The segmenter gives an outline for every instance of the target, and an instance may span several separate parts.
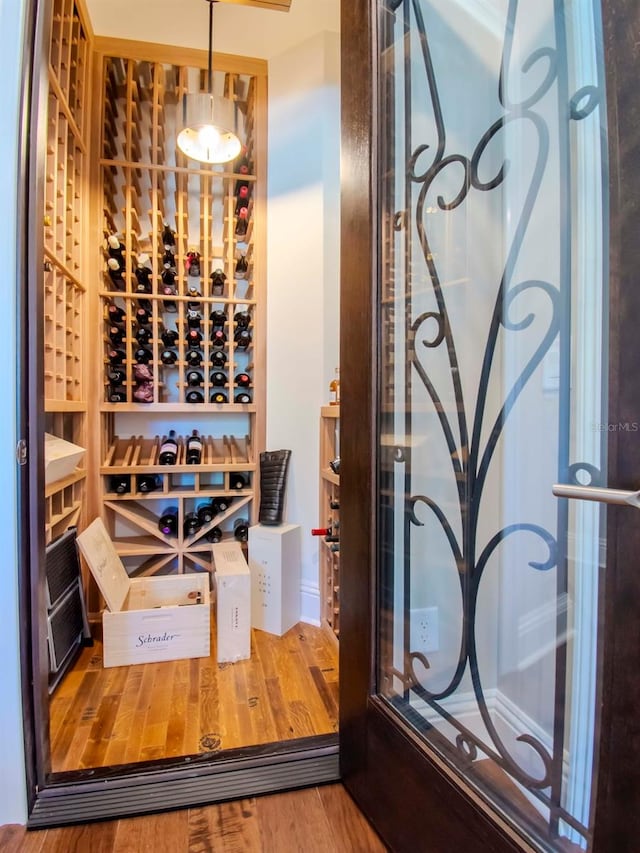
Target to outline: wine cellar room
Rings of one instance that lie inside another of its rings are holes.
[[[48,672],[43,675],[41,765],[48,776],[191,758],[238,749],[334,737],[338,727],[339,540],[339,298],[340,107],[338,0],[184,0],[179,5],[161,0],[43,0],[44,69],[37,123],[38,187],[44,230],[32,240],[43,261],[39,312],[43,330],[38,396],[44,444],[40,513],[46,579],[37,610],[40,649],[46,648]],[[219,134],[214,141],[196,128],[210,104]],[[206,150],[225,145],[224,162],[209,162],[192,145]]]

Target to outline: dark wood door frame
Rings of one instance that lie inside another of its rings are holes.
[[[425,849],[438,853],[457,848],[466,851],[509,851],[529,848],[504,819],[494,816],[472,789],[458,783],[435,754],[427,761],[422,747],[394,724],[375,695],[376,503],[376,375],[380,362],[376,310],[378,298],[377,250],[379,201],[377,195],[377,0],[346,0],[342,4],[342,177],[341,434],[342,550],[341,672],[349,671],[341,686],[340,753],[343,782],[388,844],[398,852]],[[640,287],[636,284],[640,265],[640,112],[637,77],[640,10],[636,0],[602,0],[607,81],[610,165],[610,315],[618,321],[611,324],[609,389],[611,421],[631,424],[640,422],[640,337],[636,331],[640,312]],[[602,641],[603,666],[602,693],[606,700],[602,708],[593,848],[596,853],[632,853],[640,836],[640,681],[638,672],[640,579],[636,558],[640,550],[640,524],[629,509],[609,508],[607,569],[603,574],[605,625]],[[634,431],[609,432],[609,486],[628,489],[640,487],[640,441]]]

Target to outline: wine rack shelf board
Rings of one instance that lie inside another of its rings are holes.
[[[48,498],[68,488],[68,487],[81,482],[86,478],[87,472],[83,469],[78,469],[68,476],[64,478],[46,485],[45,490],[45,498]]]

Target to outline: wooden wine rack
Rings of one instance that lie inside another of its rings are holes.
[[[87,114],[86,107],[89,84],[91,38],[83,12],[73,0],[54,0],[49,45],[48,88],[44,166],[44,262],[43,281],[44,363],[43,368],[45,427],[48,432],[83,447],[87,447],[86,338],[87,277],[88,181],[89,168]],[[46,541],[50,542],[70,526],[79,523],[86,503],[86,470],[82,468],[60,481],[47,485],[45,493],[45,521]]]
[[[226,537],[232,537],[232,521],[242,518],[255,522],[259,490],[257,458],[264,445],[265,387],[264,293],[265,261],[264,214],[266,63],[251,59],[215,56],[214,91],[231,102],[250,172],[234,172],[234,164],[210,167],[187,160],[174,143],[183,94],[206,91],[207,54],[199,51],[174,51],[160,46],[96,39],[100,77],[96,95],[102,106],[99,167],[102,196],[96,206],[101,227],[96,256],[98,354],[96,395],[102,420],[99,483],[103,517],[130,575],[211,570],[211,547],[205,538],[212,526],[220,525]],[[221,496],[234,497],[229,509],[193,536],[183,536],[183,518],[203,500]],[[171,426],[181,435],[177,465],[161,466],[158,462],[160,440]],[[146,378],[140,378],[137,308],[149,311]],[[166,222],[175,236],[173,292],[163,292],[167,257],[162,238]],[[193,426],[204,437],[201,465],[185,465],[184,443]],[[108,273],[108,237],[116,234],[122,245],[122,274],[116,281]],[[239,181],[248,186],[248,227],[245,235],[236,236]],[[158,529],[158,518],[171,503],[178,509],[178,537],[165,537]],[[120,341],[114,345],[110,336],[109,305],[122,310]],[[137,475],[156,474],[162,486],[150,493],[137,492]],[[109,487],[114,473],[131,477],[131,491],[116,495]],[[233,471],[247,474],[250,486],[235,494],[229,480]],[[136,272],[141,254],[147,255],[147,289],[143,292]],[[246,346],[234,339],[247,313],[250,342]],[[200,254],[200,274],[193,276],[186,267],[189,252]],[[190,346],[185,335],[194,322],[202,339],[197,347]],[[213,291],[210,275],[221,269],[225,278],[223,290]],[[178,333],[175,345],[167,348],[161,333],[169,329]],[[213,345],[213,331],[222,330],[226,338],[223,346]],[[223,351],[227,359],[223,368],[213,364],[214,353]],[[176,363],[166,365],[160,355],[171,348]],[[212,381],[214,370],[227,375],[223,387]],[[187,361],[192,351],[202,354],[201,364],[192,365]],[[240,373],[250,375],[250,385],[235,381]],[[235,268],[244,257],[247,269],[239,276]],[[187,378],[194,371],[202,375],[195,386]],[[195,391],[202,395],[201,402],[191,402],[188,394]],[[212,401],[216,392],[224,393],[228,402]],[[111,364],[110,352],[118,350],[119,363]],[[237,395],[249,393],[250,402],[238,402]],[[131,439],[118,438],[123,434],[136,433]],[[224,311],[224,320],[210,316]]]
[[[322,406],[320,421],[320,493],[319,497],[320,515],[320,527],[329,527],[339,532],[339,509],[332,509],[331,504],[340,502],[340,477],[332,471],[329,463],[339,455],[339,406]],[[320,552],[321,618],[324,625],[338,638],[340,630],[340,552],[332,549],[331,544],[326,542],[320,537]]]

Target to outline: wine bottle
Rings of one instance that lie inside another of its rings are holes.
[[[141,327],[150,325],[152,321],[152,313],[147,309],[140,307],[135,311],[135,317],[137,325]]]
[[[152,270],[152,266],[150,257],[148,253],[142,252],[137,257],[137,268],[146,268],[150,271]]]
[[[170,347],[175,346],[179,336],[177,331],[172,329],[165,329],[161,332],[161,338],[163,343],[165,347]]]
[[[126,311],[111,302],[107,308],[108,322],[112,325],[122,325],[126,318]]]
[[[220,371],[213,371],[210,376],[210,382],[212,386],[217,387],[224,387],[227,383],[227,378],[226,374]]]
[[[215,525],[212,529],[207,532],[205,538],[210,543],[217,543],[221,541],[223,536],[221,528]]]
[[[240,387],[249,387],[251,384],[251,378],[248,373],[242,372],[235,376],[235,384]]]
[[[193,387],[197,387],[202,385],[204,381],[203,375],[201,371],[195,369],[187,371],[185,378],[188,385]]]
[[[175,235],[168,223],[164,222],[161,240],[162,239],[163,246],[165,250],[174,254],[176,245]]]
[[[187,294],[190,298],[190,303],[189,301],[187,306],[195,310],[199,310],[200,304],[198,300],[202,297],[200,291],[196,286],[192,284],[187,290]]]
[[[239,238],[246,236],[248,228],[248,207],[242,207],[238,213],[235,229],[235,235]]]
[[[171,269],[165,269],[162,273],[161,278],[163,285],[163,289],[162,291],[164,295],[175,295],[176,292],[175,287],[176,272]]]
[[[235,277],[238,279],[245,279],[247,275],[248,269],[248,263],[245,255],[241,255],[238,259],[236,263],[235,270]]]
[[[187,403],[193,404],[204,403],[204,396],[202,392],[198,390],[192,389],[186,394],[185,399]]]
[[[223,296],[224,288],[226,281],[226,275],[222,269],[218,268],[211,273],[210,277],[212,292],[212,296]]]
[[[186,464],[198,465],[201,464],[202,452],[202,441],[197,430],[194,429],[187,440],[186,447]]]
[[[119,494],[129,493],[131,490],[131,481],[129,475],[117,474],[119,475],[111,475],[110,480],[110,491]]]
[[[199,277],[201,273],[200,260],[200,254],[194,250],[187,253],[185,263],[187,274],[191,277]]]
[[[214,512],[211,500],[203,503],[198,504],[196,508],[196,512],[199,520],[202,526],[212,521],[214,517]]]
[[[248,204],[250,195],[250,188],[248,182],[240,185],[236,195],[236,200],[235,215],[237,216],[241,208],[244,207],[248,208]]]
[[[229,478],[230,484],[230,488],[233,490],[241,490],[248,486],[248,479],[246,475],[242,473],[238,472],[230,472]]]
[[[113,259],[117,261],[121,269],[124,269],[124,256],[125,246],[121,241],[117,234],[112,234],[107,239],[107,248],[109,259]]]
[[[124,389],[117,390],[112,388],[108,395],[108,402],[115,403],[127,403],[127,395]]]
[[[211,336],[212,347],[220,348],[224,346],[227,340],[225,332],[221,328],[217,328],[212,331]]]
[[[225,310],[216,309],[211,312],[209,318],[212,325],[217,328],[223,327],[226,323],[227,319],[227,315]]]
[[[142,326],[135,331],[135,336],[139,344],[144,345],[150,343],[152,336],[152,332],[148,327]]]
[[[199,347],[202,342],[202,334],[199,330],[195,329],[190,329],[187,333],[186,338],[187,344],[189,348],[195,349],[199,348]]]
[[[123,328],[116,326],[111,326],[108,333],[109,338],[112,344],[115,346],[121,345],[124,339],[125,332]]]
[[[161,353],[160,358],[161,362],[166,365],[170,366],[175,364],[177,360],[177,354],[174,350],[170,349],[164,349]]]
[[[164,439],[160,447],[158,462],[161,465],[173,465],[177,462],[178,446],[175,430],[172,429]]]
[[[329,462],[329,466],[335,475],[340,475],[340,457],[336,457],[336,458]]]
[[[236,519],[234,523],[234,527],[233,531],[235,539],[241,542],[248,542],[248,521],[245,519]]]
[[[153,357],[153,353],[145,346],[141,346],[135,351],[134,356],[134,360],[139,364],[147,364],[152,361]]]
[[[201,351],[197,349],[191,349],[186,352],[185,357],[186,362],[189,367],[200,367],[203,363],[203,356]]]
[[[151,275],[152,271],[146,267],[137,266],[135,270],[135,274],[137,282],[136,291],[138,293],[152,293]]]
[[[121,368],[114,368],[108,371],[107,376],[110,385],[114,387],[121,385],[125,381],[126,377],[126,371]]]
[[[330,405],[336,406],[340,404],[340,373],[339,368],[335,368],[335,373],[334,377],[330,383],[329,386],[330,393],[333,395],[333,399],[330,401]]]
[[[110,349],[107,354],[109,361],[112,365],[117,365],[121,364],[125,361],[126,357],[126,353],[121,349]]]
[[[224,512],[228,509],[231,504],[233,499],[229,497],[225,496],[218,496],[220,497],[215,497],[211,500],[214,517],[219,514]]]
[[[185,515],[183,527],[183,532],[185,537],[194,536],[201,528],[201,524],[196,513],[194,512],[190,512]]]
[[[187,324],[189,328],[201,329],[202,316],[198,310],[188,309],[186,313]]]
[[[340,545],[338,541],[329,545],[329,550],[334,553],[339,553],[340,549]]]
[[[165,535],[176,536],[178,527],[178,511],[177,507],[170,507],[164,511],[158,522],[158,527],[161,533]]]
[[[170,271],[175,275],[177,271],[175,264],[175,258],[174,254],[170,251],[165,251],[162,256],[162,269],[165,271]]]
[[[319,536],[326,537],[332,535],[332,526],[320,528],[311,528],[311,535],[315,536]]]
[[[239,311],[234,314],[234,322],[236,329],[245,329],[249,327],[251,322],[251,314],[247,311]]]
[[[340,508],[340,503],[339,501],[335,499],[331,499],[329,502],[330,509],[335,510],[339,510]]]
[[[227,395],[220,391],[215,391],[211,393],[210,402],[216,404],[223,404],[228,402]]]
[[[251,344],[252,338],[251,332],[245,328],[241,328],[236,331],[234,336],[234,340],[236,344],[239,349],[245,349]]]
[[[145,474],[145,475],[137,475],[137,490],[142,493],[147,493],[158,490],[160,488],[161,484],[160,478],[156,475]]]
[[[211,359],[211,363],[213,367],[220,368],[224,368],[227,362],[227,357],[225,352],[220,349],[212,352]]]
[[[122,274],[122,270],[118,261],[114,258],[110,258],[107,262],[108,272],[111,281],[115,289],[119,291],[126,291],[126,283]]]
[[[252,398],[250,393],[243,391],[245,392],[240,392],[236,394],[235,399],[235,404],[248,404],[252,402]]]

